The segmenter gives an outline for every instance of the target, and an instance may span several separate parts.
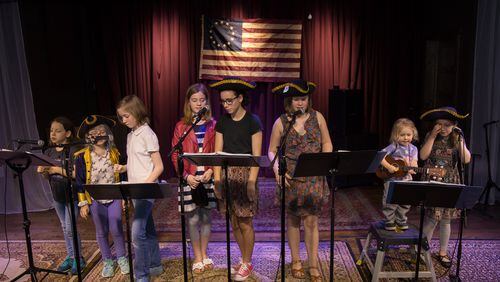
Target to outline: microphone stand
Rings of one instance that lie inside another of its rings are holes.
[[[462,251],[462,247],[463,231],[465,223],[466,215],[466,209],[461,209],[460,214],[459,232],[458,245],[457,255],[456,272],[455,274],[450,274],[449,277],[450,281],[455,282],[461,282],[460,275],[460,270]],[[462,156],[459,151],[458,156],[458,163],[459,173],[460,179],[462,184],[465,184],[464,177],[464,164],[462,161]],[[462,154],[463,154],[465,147],[464,139],[462,134],[458,134],[459,138],[458,139],[460,145],[462,142]]]
[[[188,281],[187,270],[187,257],[186,234],[185,212],[184,207],[184,198],[183,194],[184,190],[184,187],[187,183],[183,176],[184,169],[183,156],[183,148],[182,144],[185,139],[188,135],[201,120],[203,115],[198,114],[193,122],[187,131],[185,131],[179,139],[177,143],[171,150],[168,155],[169,159],[176,151],[178,155],[177,160],[178,171],[177,171],[179,182],[179,191],[181,214],[181,233],[182,241],[183,263],[183,273],[184,281]]]
[[[281,138],[277,153],[271,163],[270,167],[274,167],[274,164],[279,156],[279,173],[281,181],[280,197],[281,205],[281,247],[280,251],[281,271],[281,281],[285,281],[285,217],[285,192],[286,187],[285,183],[286,179],[286,172],[287,168],[285,155],[286,147],[286,139],[291,129],[295,123],[297,115],[293,114]]]

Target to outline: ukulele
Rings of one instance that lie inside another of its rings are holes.
[[[395,177],[402,177],[406,175],[410,169],[418,173],[422,173],[430,175],[436,178],[442,178],[446,173],[446,169],[437,167],[435,168],[428,168],[407,166],[403,160],[395,160],[392,156],[388,155],[384,158],[388,163],[400,169],[391,174],[386,168],[381,165],[379,167],[376,171],[376,176],[382,179],[387,179]]]

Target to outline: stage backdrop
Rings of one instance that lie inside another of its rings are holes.
[[[124,95],[137,94],[145,101],[152,114],[153,127],[159,136],[164,159],[169,149],[174,124],[180,118],[186,88],[199,80],[201,35],[201,16],[239,20],[258,19],[296,21],[302,23],[300,77],[316,82],[318,87],[312,97],[314,107],[328,117],[328,89],[338,86],[342,89],[362,89],[364,98],[364,130],[378,134],[380,147],[385,145],[393,120],[402,116],[417,119],[422,109],[419,95],[422,91],[425,40],[430,39],[454,38],[458,33],[466,43],[457,55],[461,58],[471,58],[469,26],[473,26],[473,3],[467,5],[449,1],[376,1],[370,0],[300,1],[231,1],[227,0],[213,1],[178,0],[145,2],[133,1],[94,4],[85,2],[65,2],[41,1],[21,1],[27,50],[39,128],[43,132],[53,115],[67,114],[78,123],[87,113],[114,114],[115,103]],[[273,122],[282,111],[282,99],[271,96],[270,89],[276,84],[271,82],[261,83],[251,94],[252,102],[249,109],[261,117],[264,127],[264,139],[263,152],[267,151],[269,136]],[[467,73],[461,72],[457,76],[455,95],[466,107],[471,87]],[[216,93],[212,93],[212,104],[217,118],[221,113]],[[66,108],[60,107],[70,94],[77,102]],[[169,160],[165,160],[168,174],[172,172]]]

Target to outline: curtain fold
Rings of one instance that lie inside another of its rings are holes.
[[[0,122],[0,149],[12,148],[11,139],[30,139],[37,140],[39,137],[37,129],[29,76],[26,62],[20,17],[17,2],[8,2],[2,1],[0,5]],[[36,168],[32,166],[23,173],[23,177],[27,211],[40,211],[52,208],[52,194],[47,181],[36,172]],[[10,169],[5,165],[0,165],[0,213],[22,213],[21,201],[18,183]]]
[[[484,186],[488,178],[487,168],[486,143],[486,138],[484,124],[491,121],[500,120],[500,112],[497,107],[500,103],[500,6],[499,1],[491,0],[479,0],[478,4],[476,34],[475,57],[473,91],[473,101],[471,135],[470,146],[472,153],[480,154],[481,156],[475,159],[474,178],[474,185]],[[500,178],[499,162],[500,158],[500,123],[488,126],[492,178],[498,185]],[[500,192],[494,188],[491,188],[488,203],[493,204],[496,198],[500,198]]]

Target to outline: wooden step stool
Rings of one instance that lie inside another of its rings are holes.
[[[415,278],[415,271],[382,271],[385,253],[389,248],[389,246],[408,245],[417,247],[419,234],[418,228],[410,225],[409,229],[402,232],[388,231],[384,229],[385,223],[382,221],[376,223],[372,223],[369,229],[367,238],[357,264],[361,265],[366,257],[366,262],[369,269],[372,274],[372,281],[377,281],[382,278]],[[431,256],[429,250],[429,245],[424,233],[422,244],[422,253],[427,270],[425,271],[419,271],[419,278],[431,278],[431,281],[436,281],[436,277],[432,262]],[[374,266],[368,254],[368,253],[371,240],[376,240],[377,244],[377,254]]]

